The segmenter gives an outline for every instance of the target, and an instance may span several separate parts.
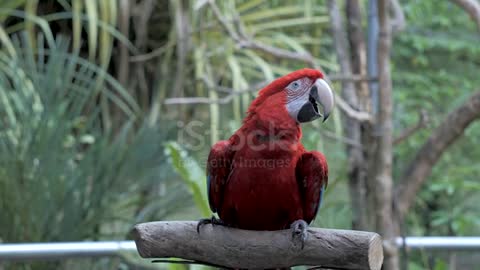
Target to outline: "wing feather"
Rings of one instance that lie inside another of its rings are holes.
[[[231,145],[229,141],[220,141],[212,146],[211,150],[208,157],[207,166],[207,181],[208,199],[211,210],[215,213],[220,211],[220,208],[223,200],[225,184],[226,184],[228,177],[230,173],[233,154]]]
[[[317,151],[313,151],[304,153],[297,163],[296,170],[297,183],[298,183],[303,205],[304,220],[309,223],[314,219],[322,202],[325,190],[328,184],[328,167],[326,159],[324,155]]]

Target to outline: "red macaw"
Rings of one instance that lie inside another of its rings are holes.
[[[258,96],[251,104],[241,127],[228,140],[220,141],[211,148],[207,164],[208,197],[211,210],[221,218],[204,219],[199,222],[197,228],[206,223],[218,224],[251,230],[276,230],[292,228],[293,234],[301,235],[303,246],[308,225],[315,218],[328,182],[328,169],[326,159],[323,154],[317,151],[306,151],[300,141],[302,135],[300,123],[308,122],[323,117],[323,122],[327,119],[333,107],[334,102],[332,90],[324,80],[322,72],[312,69],[301,69],[279,78],[275,80],[260,91]],[[318,105],[323,106],[323,116],[319,110]]]

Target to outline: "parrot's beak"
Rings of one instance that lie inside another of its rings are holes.
[[[328,84],[322,79],[317,79],[311,87],[308,93],[308,98],[302,106],[298,112],[297,117],[297,121],[301,123],[309,122],[319,118],[323,118],[323,122],[328,118],[333,108],[334,104],[334,96],[332,91]],[[319,109],[320,104],[322,111],[321,113]]]
[[[321,106],[323,110],[323,122],[325,122],[329,116],[333,108],[334,104],[334,97],[333,92],[329,85],[322,79],[317,79],[311,88],[310,93],[310,101],[312,102],[313,100]],[[315,103],[314,106],[318,114],[318,108]]]

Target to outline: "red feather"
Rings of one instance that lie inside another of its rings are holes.
[[[306,152],[300,141],[302,134],[299,124],[289,115],[286,109],[286,97],[284,89],[289,83],[303,77],[309,77],[313,79],[324,77],[321,72],[311,69],[303,69],[277,79],[260,91],[258,96],[252,103],[242,126],[228,141],[221,141],[213,146],[208,159],[207,171],[209,200],[212,211],[218,212],[220,218],[228,225],[244,229],[261,230],[275,230],[288,228],[295,220],[303,219],[309,223],[315,217],[322,194],[322,190],[327,183],[328,168],[325,158],[320,152]]]
[[[310,152],[305,152],[297,163],[296,170],[297,174],[296,174],[303,205],[303,218],[308,224],[315,218],[321,203],[324,190],[328,184],[328,168],[326,159],[322,153],[315,151]]]

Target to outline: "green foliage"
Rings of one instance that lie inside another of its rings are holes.
[[[249,85],[264,81],[270,81],[275,77],[306,66],[303,62],[279,59],[268,54],[248,48],[241,48],[236,40],[225,31],[225,26],[235,35],[245,35],[265,44],[297,52],[314,51],[315,61],[328,70],[337,68],[331,59],[326,58],[327,52],[319,51],[328,44],[328,39],[324,39],[322,35],[327,26],[328,18],[325,7],[321,5],[315,5],[308,1],[309,5],[283,1],[275,2],[250,0],[240,1],[229,0],[216,2],[227,25],[221,24],[208,5],[200,7],[190,6],[184,11],[188,14],[192,34],[192,57],[187,63],[191,62],[191,66],[195,67],[194,74],[195,78],[201,82],[190,86],[190,81],[183,82],[185,89],[198,89],[192,95],[205,95],[213,99],[221,98],[214,86],[219,80],[221,86],[231,88],[232,92],[252,91],[232,96],[232,106],[224,106],[220,107],[216,104],[210,104],[210,119],[211,127],[209,131],[212,143],[221,138],[217,131],[225,129],[224,124],[231,119],[235,120],[238,126],[257,89],[248,89]],[[177,35],[171,35],[170,42],[178,42]],[[172,63],[178,65],[179,63],[172,60]],[[180,8],[174,4],[173,9]]]
[[[187,186],[194,199],[197,208],[203,217],[207,217],[211,215],[211,212],[209,208],[207,196],[206,175],[197,162],[191,157],[187,153],[177,142],[168,142],[166,145],[166,152],[170,162],[175,170]]]
[[[59,13],[49,14],[46,16],[38,16],[37,12],[39,4],[39,0],[30,1],[8,0],[10,1],[3,0],[0,13],[3,20],[9,16],[13,16],[25,18],[26,20],[9,26],[6,32],[11,33],[24,29],[28,31],[29,37],[33,38],[35,31],[34,24],[40,27],[44,30],[49,30],[48,23],[58,19],[70,19],[72,24],[73,51],[79,51],[82,40],[81,32],[84,26],[87,34],[89,59],[92,61],[96,60],[96,55],[98,50],[98,59],[101,67],[105,68],[108,66],[111,56],[111,49],[113,45],[114,38],[118,37],[118,32],[115,28],[117,21],[117,5],[116,1],[107,0],[103,1],[83,1],[79,0],[65,1],[57,1],[64,11]],[[23,7],[23,12],[14,9]],[[124,42],[129,40],[121,39]]]
[[[478,91],[480,83],[478,72],[480,61],[480,51],[477,45],[480,40],[476,27],[464,12],[451,2],[406,1],[404,6],[408,29],[398,35],[394,42],[393,55],[394,70],[393,75],[396,105],[394,117],[396,130],[400,131],[406,127],[414,125],[418,120],[418,112],[421,108],[427,111],[431,122],[428,128],[419,132],[395,148],[395,172],[397,180],[414,154],[428,137],[433,129],[445,118],[447,114],[464,101],[474,91]],[[408,235],[478,235],[480,226],[479,208],[475,199],[478,195],[478,182],[479,168],[474,164],[479,160],[480,150],[473,146],[479,143],[480,125],[476,122],[466,130],[460,140],[446,151],[433,169],[432,175],[417,197],[414,209],[409,215],[405,230]],[[432,259],[436,256],[426,251],[421,257],[413,256],[417,266],[412,266],[411,269],[448,269],[442,258]]]
[[[257,0],[215,1],[227,25],[223,25],[208,6],[199,1],[164,1],[151,7],[151,14],[147,16],[143,4],[130,1],[130,17],[123,16],[120,1],[49,0],[45,1],[2,0],[0,11],[0,208],[1,241],[28,241],[124,238],[133,223],[154,219],[206,217],[210,215],[207,199],[204,163],[211,144],[230,135],[239,127],[247,107],[258,89],[250,89],[253,85],[305,66],[302,62],[277,58],[260,51],[241,47],[225,29],[245,35],[265,44],[296,52],[312,52],[316,63],[332,74],[338,70],[330,35],[325,1]],[[397,180],[414,154],[442,119],[480,85],[478,73],[480,62],[479,36],[475,25],[463,11],[449,1],[409,1],[401,1],[407,20],[407,29],[395,36],[392,53],[395,110],[394,127],[397,134],[416,123],[419,109],[427,110],[432,124],[395,148],[394,172]],[[474,235],[480,233],[479,205],[475,200],[480,191],[477,179],[480,171],[473,163],[480,158],[480,149],[471,146],[480,144],[480,124],[476,123],[466,130],[462,139],[448,150],[434,169],[428,183],[418,195],[416,204],[405,225],[407,234],[428,235]],[[334,138],[343,138],[341,115],[337,110],[325,125],[305,125],[303,141],[307,149],[317,149],[327,153],[330,172],[330,183],[315,225],[324,227],[349,228],[351,223],[344,143]],[[188,149],[189,138],[180,141],[171,122],[178,119],[187,122],[195,120],[206,124],[199,127],[202,139],[210,141],[199,149]],[[164,105],[165,98],[182,97],[231,98],[231,103],[190,106]],[[446,269],[445,259],[430,263],[428,253],[413,256],[409,265],[411,269]],[[115,260],[102,260],[84,267],[115,268],[129,266]],[[124,78],[118,73],[122,65],[130,68]],[[68,36],[72,44],[58,36]],[[127,31],[119,25],[128,25]],[[67,262],[62,268],[71,268]],[[121,55],[124,48],[128,56]]]
[[[152,188],[156,182],[165,180],[161,175],[165,161],[164,150],[161,142],[167,131],[138,120],[131,100],[125,89],[99,67],[67,51],[70,45],[61,38],[56,41],[54,49],[42,47],[43,38],[37,40],[38,52],[34,54],[26,35],[21,41],[15,40],[16,56],[0,51],[0,173],[0,224],[2,241],[12,242],[65,241],[92,239],[116,239],[125,237],[143,209],[150,206],[149,199],[141,196],[141,192]],[[120,112],[125,124],[116,132],[103,128],[101,120],[103,114],[96,105],[97,96],[104,93]],[[96,78],[101,75],[106,79],[99,89]],[[176,209],[179,205],[163,203],[162,208]],[[177,187],[171,194],[181,198],[182,190]],[[149,214],[156,218],[163,218],[157,213]]]

